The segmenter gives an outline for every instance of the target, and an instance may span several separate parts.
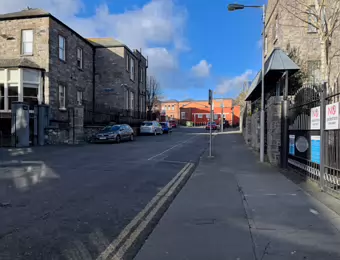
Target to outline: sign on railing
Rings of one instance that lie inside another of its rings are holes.
[[[311,129],[314,130],[320,130],[320,106],[312,108],[311,109]]]
[[[339,115],[340,117],[339,108],[339,103],[334,103],[326,106],[326,121],[325,128],[326,130],[330,130],[339,129]]]
[[[340,116],[339,103],[334,103],[326,106],[326,108],[325,113],[326,111],[325,120],[325,129],[328,130],[340,129]],[[310,129],[313,130],[320,130],[320,106],[316,107],[310,109],[311,113],[310,121],[311,125]]]

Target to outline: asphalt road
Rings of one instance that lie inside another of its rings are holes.
[[[208,136],[199,133],[205,133],[204,129],[177,128],[171,135],[137,137],[137,141],[118,144],[92,144],[80,146],[54,146],[12,150],[7,152],[1,151],[0,180],[0,259],[23,259],[27,260],[52,259],[83,260],[94,259],[117,237],[120,232],[145,206],[184,166],[188,162],[197,162],[208,143]],[[7,163],[11,160],[18,160],[18,163]]]

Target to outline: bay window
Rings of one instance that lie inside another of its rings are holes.
[[[40,104],[42,100],[42,86],[41,73],[39,70],[31,69],[26,69],[19,68],[15,69],[0,69],[0,111],[6,112],[10,112],[12,106],[12,102],[18,101],[27,103],[29,105],[29,109],[33,110],[35,105]]]
[[[16,84],[8,84],[8,109],[11,110],[12,102],[20,101],[19,100],[19,96],[18,85]]]
[[[4,84],[2,83],[0,83],[0,110],[4,110],[5,106],[4,104],[5,100],[5,91]]]

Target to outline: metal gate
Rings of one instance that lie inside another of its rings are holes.
[[[292,98],[289,110],[289,147],[288,162],[289,166],[299,171],[305,177],[319,182],[320,188],[340,197],[340,100],[340,85],[337,81],[332,87],[325,84],[317,86],[313,85],[304,86],[298,90]],[[313,112],[313,119],[316,119],[315,124],[310,120]]]
[[[305,85],[297,90],[295,94],[291,98],[290,105],[288,111],[288,122],[289,126],[288,131],[289,136],[288,157],[288,165],[293,168],[299,171],[303,176],[314,180],[318,180],[320,175],[320,163],[312,158],[312,145],[311,140],[312,136],[320,136],[320,130],[312,130],[310,122],[311,114],[311,108],[320,106],[321,94],[321,86],[309,85]]]
[[[328,130],[326,126],[324,137],[324,188],[328,191],[337,195],[340,195],[340,129]],[[340,98],[340,85],[338,81],[330,88],[328,88],[328,92],[325,101],[326,106],[325,111],[326,115],[334,112],[339,114],[340,104],[339,106]],[[325,119],[328,120],[328,118]]]

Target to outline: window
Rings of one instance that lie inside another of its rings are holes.
[[[172,110],[176,109],[175,108],[173,104],[172,106]]]
[[[77,64],[78,68],[82,69],[83,67],[83,49],[81,48],[77,48]]]
[[[210,119],[210,114],[206,114],[206,118]]]
[[[83,97],[83,92],[81,91],[77,91],[77,103],[78,105],[82,105]]]
[[[309,82],[314,84],[319,83],[320,83],[321,79],[321,69],[320,71],[321,64],[320,60],[316,60],[314,61],[309,61],[307,62],[307,66]]]
[[[62,109],[66,109],[66,90],[65,86],[61,85],[59,85],[59,108]]]
[[[25,55],[32,55],[33,53],[33,30],[22,30],[22,54]]]
[[[275,19],[274,34],[273,33],[274,37],[274,41],[276,41],[278,38],[279,22],[278,19],[278,15],[276,15]]]
[[[59,35],[59,59],[65,61],[65,48],[66,42],[64,37]]]
[[[19,101],[19,97],[18,86],[17,84],[8,84],[8,107],[9,111],[11,108],[12,102],[14,102]]]
[[[124,92],[124,106],[126,110],[129,109],[129,93],[128,89],[125,89]]]
[[[29,109],[32,110],[34,110],[34,106],[38,105],[39,87],[39,85],[35,84],[30,84],[24,83],[23,86],[23,101],[27,103],[29,105]]]
[[[167,106],[165,105],[163,110],[167,110]]]
[[[310,6],[308,12],[308,33],[316,33],[317,31],[317,27],[315,26],[317,23],[317,16],[315,14],[315,6]]]
[[[128,54],[126,56],[126,70],[129,71],[130,71],[130,58]]]
[[[129,97],[130,95],[130,107],[128,107],[132,110],[134,110],[134,93],[132,92],[131,91]]]
[[[197,117],[201,119],[202,117],[203,119],[203,115],[201,114],[197,114]]]
[[[0,84],[0,110],[4,110],[5,108],[4,104],[5,100],[5,95],[4,90],[5,92],[4,85],[5,84]]]
[[[267,55],[268,47],[268,38],[266,35],[265,39],[264,48],[264,55]]]
[[[130,78],[131,80],[135,80],[135,74],[134,59],[132,58],[130,58]]]
[[[142,84],[143,80],[143,72],[144,72],[143,68],[140,68],[140,81]]]
[[[216,114],[214,114],[214,120],[217,120],[218,119],[218,115]]]
[[[186,112],[181,112],[181,119],[186,119]]]

